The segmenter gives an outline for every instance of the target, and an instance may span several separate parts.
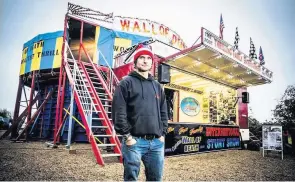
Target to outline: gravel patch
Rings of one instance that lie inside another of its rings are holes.
[[[56,180],[62,181],[69,180],[86,180],[91,181],[95,180],[114,181],[123,181],[123,165],[110,159],[104,167],[97,165],[89,144],[73,144],[73,149],[76,149],[76,154],[69,154],[64,145],[60,145],[57,149],[48,148],[43,142],[13,143],[7,140],[0,140],[0,181],[11,180],[15,181]],[[276,181],[280,180],[287,181],[295,181],[295,175],[294,171],[295,167],[295,158],[290,156],[285,155],[282,161],[279,155],[270,155],[264,158],[259,151],[239,150],[224,151],[183,156],[171,157],[165,157],[164,181],[187,181],[191,180],[214,181],[225,181],[232,180],[246,181],[271,180]],[[145,181],[144,171],[144,167],[142,164],[139,180]]]

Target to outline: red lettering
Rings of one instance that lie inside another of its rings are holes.
[[[163,35],[164,35],[164,31],[165,31],[163,26],[162,24],[159,28],[160,34]]]
[[[128,30],[129,32],[130,22],[129,20],[120,20],[122,31],[125,31],[125,27],[127,32]]]
[[[231,51],[228,47],[224,46],[225,45],[220,42],[218,40],[216,44],[218,48],[222,50],[226,53],[230,55],[232,55],[232,49]]]
[[[213,134],[211,133],[213,133],[212,129],[214,129],[210,127],[206,127],[206,136],[212,136]]]
[[[259,72],[260,72],[260,66],[255,65],[257,64],[252,63],[252,60],[246,60],[245,58],[244,63],[253,69]]]
[[[155,27],[154,24],[152,24],[152,32],[155,36],[156,35],[158,34],[154,31]]]
[[[215,136],[217,137],[226,136],[224,137],[229,136],[240,136],[239,131],[239,129],[237,128],[227,128],[211,127],[206,127],[206,136]]]
[[[144,21],[143,24],[143,29],[145,33],[151,33],[149,32],[151,31],[146,29],[146,25]]]
[[[172,42],[173,46],[177,41],[177,38],[175,34],[173,34],[172,37]]]
[[[181,45],[181,41],[180,43],[181,40],[179,36],[177,39],[177,44],[179,48]]]
[[[139,27],[139,25],[137,21],[135,21],[133,29],[133,31],[134,33],[137,28],[138,32],[142,32],[141,31]]]
[[[184,43],[181,39],[180,48],[180,49],[184,49]]]
[[[240,61],[242,61],[242,56],[236,53],[233,53],[234,57]]]
[[[167,37],[169,33],[169,28],[167,26],[165,29],[165,36]]]

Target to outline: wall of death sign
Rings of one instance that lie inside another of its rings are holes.
[[[137,19],[133,18],[115,17],[114,20],[113,25],[113,29],[116,30],[135,34],[154,38],[180,49],[183,49],[187,47],[181,37],[175,32],[168,27],[162,24],[161,24],[148,20]]]

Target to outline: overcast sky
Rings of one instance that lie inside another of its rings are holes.
[[[294,58],[295,54],[295,38],[294,34],[295,26],[295,1],[291,0],[204,0],[165,1],[161,0],[138,1],[90,0],[71,0],[70,2],[101,11],[101,12],[108,13],[112,12],[116,15],[145,18],[162,23],[174,30],[183,38],[187,45],[191,45],[200,35],[200,30],[202,26],[208,29],[218,35],[220,14],[222,13],[225,26],[224,33],[224,40],[232,44],[234,43],[235,27],[239,27],[240,40],[239,47],[244,53],[249,54],[249,39],[251,36],[257,49],[257,55],[259,46],[262,46],[265,58],[266,65],[265,66],[274,72],[274,81],[270,84],[250,88],[250,106],[253,110],[253,114],[258,120],[263,121],[271,118],[271,111],[274,107],[288,85],[295,84]],[[0,94],[0,108],[7,108],[13,112],[16,96],[22,49],[24,43],[38,34],[55,31],[63,29],[63,19],[67,9],[67,5],[68,1],[62,0],[0,0],[0,20],[1,24],[0,29],[0,77],[1,81]]]

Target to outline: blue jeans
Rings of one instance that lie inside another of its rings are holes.
[[[137,142],[133,145],[129,146],[122,142],[123,166],[124,164],[124,181],[137,181],[140,169],[141,161],[143,161],[145,168],[146,181],[162,181],[163,170],[164,164],[164,143],[160,141],[160,140],[156,138],[152,140],[148,140],[141,138],[133,137]]]

